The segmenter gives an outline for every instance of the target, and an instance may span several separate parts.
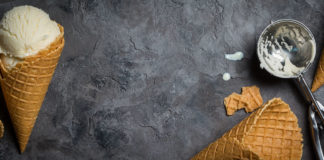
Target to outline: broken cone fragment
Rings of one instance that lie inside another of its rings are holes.
[[[2,138],[4,134],[4,127],[2,122],[0,120],[0,138]]]
[[[262,97],[260,93],[260,89],[256,86],[250,86],[248,87],[243,87],[242,90],[242,94],[233,93],[224,99],[224,102],[227,113],[227,115],[232,115],[238,110],[244,108],[246,112],[251,112],[253,111],[262,105],[263,101]]]
[[[324,84],[324,54],[323,56],[324,51],[323,49],[323,51],[318,65],[315,76],[313,80],[312,87],[312,92],[314,92]]]

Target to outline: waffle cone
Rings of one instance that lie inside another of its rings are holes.
[[[249,102],[247,98],[241,95],[234,92],[235,93],[233,93],[224,99],[224,103],[226,108],[227,114],[228,115],[233,115],[237,110],[247,107],[249,104]]]
[[[0,81],[2,90],[8,111],[18,140],[20,151],[21,153],[24,152],[34,125],[48,88],[63,48],[64,44],[64,31],[63,27],[59,25],[61,33],[47,48],[41,51],[35,55],[27,57],[13,68],[8,71],[2,62],[0,63],[1,75]]]
[[[323,49],[322,53],[317,69],[312,85],[312,92],[314,92],[324,84],[324,54],[323,56],[324,51]]]
[[[251,112],[253,111],[262,105],[263,101],[262,97],[260,93],[260,89],[256,86],[251,86],[249,87],[243,87],[242,90],[242,96],[247,98],[246,99],[248,100],[248,104],[245,108],[246,113],[247,112]]]
[[[302,153],[302,137],[301,130],[299,127],[297,118],[290,109],[289,105],[278,98],[274,98],[266,103],[259,109],[246,118],[216,141],[211,144],[191,159],[196,160],[213,160],[220,159],[218,160],[231,159],[301,159]]]
[[[235,138],[229,137],[224,137],[220,139],[211,144],[203,150],[196,155],[192,160],[231,160],[235,159],[239,160],[240,159],[244,159],[259,160],[260,158],[257,154],[253,152],[241,143]]]
[[[4,134],[4,127],[2,121],[0,121],[0,138],[2,138]]]

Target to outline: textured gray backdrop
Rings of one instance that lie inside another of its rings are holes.
[[[278,96],[291,105],[293,112],[297,115],[304,137],[303,159],[315,159],[308,127],[307,114],[307,105],[292,80],[283,80],[272,77],[259,68],[256,52],[256,42],[261,31],[272,21],[284,18],[296,19],[306,24],[315,36],[318,47],[317,54],[322,49],[324,37],[324,1],[314,0],[257,0],[253,1],[239,0],[129,0],[60,0],[12,1],[6,0],[0,4],[0,17],[6,11],[17,5],[30,4],[38,7],[48,12],[51,18],[63,25],[65,29],[66,44],[25,153],[20,155],[3,99],[1,99],[0,118],[5,124],[5,136],[0,141],[0,159],[67,159],[76,159],[151,160],[169,160],[188,159],[249,115],[242,110],[230,117],[226,116],[222,99],[233,92],[240,92],[241,86],[259,85],[264,101]],[[241,62],[225,61],[224,54],[242,50],[246,56]],[[315,63],[306,74],[307,81],[311,83],[318,59],[318,54]],[[234,77],[229,82],[222,81],[223,72],[229,72]],[[315,94],[324,103],[324,87]]]

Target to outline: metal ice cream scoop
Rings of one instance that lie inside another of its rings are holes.
[[[295,20],[287,19],[282,19],[274,22],[267,26],[261,34],[258,41],[257,48],[258,57],[260,61],[260,66],[266,70],[271,74],[277,77],[282,78],[295,78],[297,81],[307,100],[310,104],[310,110],[309,114],[312,130],[314,143],[317,153],[319,159],[324,159],[322,151],[318,137],[319,133],[317,126],[324,123],[324,118],[323,109],[316,100],[306,82],[303,75],[312,64],[316,53],[316,47],[315,40],[310,30],[303,24]],[[316,112],[321,121],[318,124],[314,116],[315,116],[314,111]]]

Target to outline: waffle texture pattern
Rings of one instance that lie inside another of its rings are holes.
[[[6,104],[18,141],[21,152],[24,152],[42,104],[60,56],[65,43],[64,38],[64,31],[63,27],[59,25],[61,33],[51,45],[37,54],[26,58],[21,62],[17,64],[14,68],[7,70],[3,63],[0,63],[1,75],[0,82]]]
[[[279,98],[275,98],[269,101],[256,111],[254,112],[225,134],[219,139],[212,143],[191,159],[194,160],[216,160],[239,159],[254,159],[277,160],[301,159],[302,153],[302,136],[300,127],[298,125],[298,120],[294,113],[290,109],[289,105],[284,102]]]

